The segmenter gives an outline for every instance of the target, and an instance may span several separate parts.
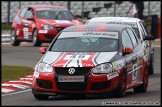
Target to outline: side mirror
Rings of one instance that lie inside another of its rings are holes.
[[[145,40],[154,40],[154,37],[151,35],[144,35],[146,36],[142,39]]]
[[[46,54],[44,53],[48,50],[47,49],[46,47],[41,47],[38,49],[38,53],[39,52],[43,54]]]
[[[128,54],[133,53],[133,49],[129,47],[125,47],[124,50],[124,54]]]
[[[34,17],[28,17],[25,19],[30,20],[34,20]]]

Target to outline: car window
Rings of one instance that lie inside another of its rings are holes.
[[[136,35],[134,35],[133,31],[129,28],[127,28],[128,34],[129,34],[132,41],[134,47],[136,47],[138,43],[138,41],[136,37]]]
[[[25,14],[27,10],[27,8],[23,8],[20,14],[20,17],[24,18],[25,16]]]
[[[142,22],[139,22],[141,26],[143,31],[145,34],[146,36],[147,34],[147,33],[144,26],[143,26]]]
[[[28,9],[25,15],[25,18],[30,17],[34,17],[34,12],[32,8],[28,8]]]
[[[105,37],[105,35],[101,37],[97,35],[89,35],[91,36],[84,35],[83,37],[84,32],[78,32],[80,33],[76,32],[70,32],[71,35],[69,37],[69,32],[62,32],[59,36],[58,38],[51,47],[51,51],[58,52],[108,52],[117,51],[118,49],[118,39],[117,39],[113,37],[111,38]],[[66,36],[61,37],[63,35],[68,35],[65,37]],[[78,36],[81,34],[83,36]],[[77,36],[76,38],[76,34],[78,34]],[[72,35],[74,36],[71,36]]]
[[[60,11],[62,12],[58,13],[56,19],[59,20],[69,20],[73,19],[73,17],[70,12],[66,11]]]
[[[143,30],[141,25],[139,23],[139,31],[141,32],[142,36],[143,38],[145,34]]]
[[[76,18],[68,11],[62,10],[58,10],[51,8],[43,8],[41,9],[42,8],[36,10],[36,16],[41,19],[49,19],[64,20],[73,20]]]
[[[126,30],[123,30],[122,35],[122,43],[124,47],[129,47],[133,49],[133,46],[130,38]]]
[[[140,34],[138,28],[132,27],[138,38],[141,39]]]

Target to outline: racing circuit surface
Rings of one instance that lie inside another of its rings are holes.
[[[155,50],[155,58],[154,75],[150,75],[149,78],[148,92],[146,93],[135,93],[134,94],[133,89],[127,90],[126,94],[124,98],[114,98],[110,96],[100,95],[96,95],[84,97],[78,96],[62,96],[60,95],[55,97],[55,96],[50,97],[49,100],[36,100],[33,95],[30,89],[25,90],[20,92],[10,93],[5,95],[1,95],[2,101],[2,105],[19,105],[17,106],[26,105],[37,105],[50,105],[54,106],[59,105],[57,106],[62,105],[66,106],[71,105],[84,105],[82,106],[89,105],[95,105],[93,106],[100,105],[105,105],[109,103],[114,104],[120,104],[118,103],[125,104],[138,104],[142,103],[148,105],[148,104],[152,104],[161,105],[161,88],[161,82],[160,84],[161,79],[160,75],[161,69],[161,52],[160,48],[156,47]],[[34,68],[35,65],[39,60],[43,54],[37,53],[38,47],[26,46],[15,47],[11,46],[2,46],[2,64],[13,65],[25,66],[29,66]]]

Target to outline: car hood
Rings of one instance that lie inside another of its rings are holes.
[[[44,58],[42,58],[41,62],[44,62],[50,64],[54,67],[93,67],[97,65],[102,63],[109,62],[117,53],[117,51],[113,52],[52,52],[48,51],[45,55]]]
[[[41,22],[43,24],[47,24],[51,25],[55,27],[65,27],[77,25],[81,24],[81,22],[77,20],[57,20],[43,19],[39,19],[38,23],[39,22]]]

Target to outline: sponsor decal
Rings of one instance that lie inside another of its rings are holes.
[[[58,82],[84,82],[84,76],[58,76]]]
[[[107,76],[108,81],[109,80],[114,78],[120,75],[119,74],[116,70],[115,72],[108,75]]]
[[[104,22],[136,22],[136,20],[128,18],[95,18],[89,21],[92,22],[97,22],[95,21]]]
[[[129,25],[133,27],[137,28],[137,27],[136,23],[123,22],[107,22],[107,24],[116,24],[125,25]]]
[[[47,30],[39,30],[39,33],[47,33],[49,31]]]
[[[63,59],[66,60],[88,60],[90,56],[91,55],[68,55]]]
[[[60,58],[55,62],[53,66],[56,67],[90,67],[94,66],[94,64],[92,60],[92,59],[96,53],[95,52],[91,53],[81,53],[83,52],[77,53],[79,52],[73,53],[68,52],[66,53],[62,56],[60,57],[62,58]]]
[[[137,64],[134,64],[133,66],[132,79],[132,83],[138,82],[137,81],[138,74],[137,71]]]
[[[28,33],[29,29],[26,27],[23,28],[24,38],[27,39],[29,38],[29,34]]]
[[[86,36],[91,37],[100,37],[109,38],[118,39],[118,32],[64,32],[58,37],[61,38],[75,37],[77,36],[78,37],[82,37]]]

